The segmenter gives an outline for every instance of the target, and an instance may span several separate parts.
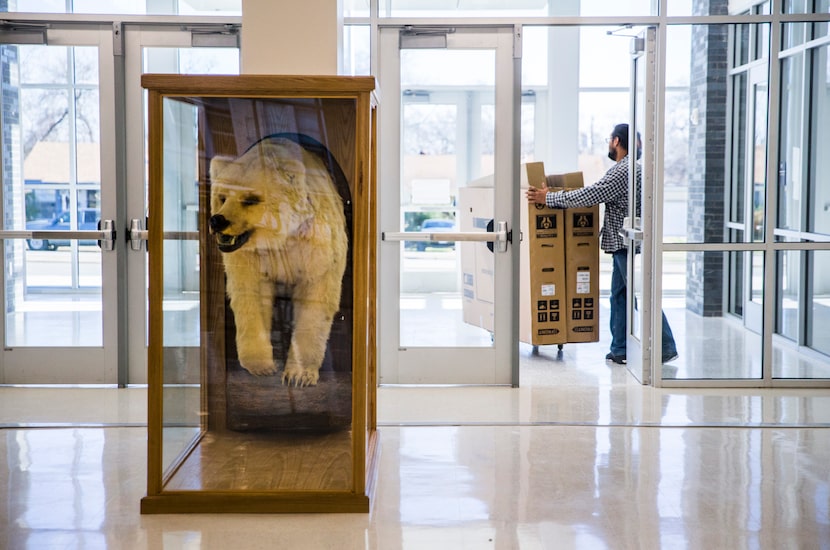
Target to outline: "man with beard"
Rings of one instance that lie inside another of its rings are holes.
[[[629,209],[629,159],[628,148],[629,126],[623,123],[615,126],[608,141],[608,157],[615,163],[598,182],[592,185],[575,190],[552,192],[546,187],[539,189],[530,186],[527,191],[528,202],[544,204],[552,208],[571,208],[588,207],[604,203],[605,209],[603,226],[600,232],[600,249],[613,256],[613,265],[610,301],[610,325],[612,341],[606,360],[619,364],[626,364],[626,294],[627,250],[624,239],[619,233]],[[662,319],[662,362],[666,363],[678,357],[674,337],[664,313]],[[636,182],[638,193],[641,186],[641,166],[635,162]],[[638,135],[637,158],[641,154]]]

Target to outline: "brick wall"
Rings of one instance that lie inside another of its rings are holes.
[[[723,242],[724,236],[726,185],[725,162],[727,153],[727,114],[728,30],[725,25],[701,25],[693,27],[690,93],[690,119],[696,121],[689,129],[689,190],[687,212],[687,226],[688,242]],[[687,308],[702,316],[720,316],[723,312],[724,287],[723,282],[724,265],[722,253],[688,253],[687,258],[687,285],[686,298]],[[696,0],[694,7],[696,15],[721,15],[727,13],[727,0]]]

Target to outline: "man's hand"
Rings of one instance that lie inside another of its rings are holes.
[[[548,187],[536,188],[531,186],[527,190],[526,194],[527,198],[530,203],[535,203],[545,205],[546,203],[546,196],[548,191]]]

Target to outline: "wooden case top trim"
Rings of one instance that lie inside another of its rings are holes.
[[[144,74],[141,78],[142,87],[167,95],[189,95],[198,96],[221,95],[235,96],[257,94],[268,96],[291,94],[311,94],[319,97],[321,93],[364,93],[373,91],[376,87],[375,77],[371,76],[316,76],[294,75],[184,75],[162,74]]]

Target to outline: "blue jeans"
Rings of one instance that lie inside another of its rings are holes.
[[[626,285],[627,263],[627,249],[622,249],[613,253],[613,266],[611,283],[610,306],[610,329],[612,337],[610,352],[616,356],[626,356],[626,339],[627,335],[626,324],[626,303],[627,297]],[[670,326],[664,313],[662,313],[662,358],[669,358],[677,354],[676,345]]]

